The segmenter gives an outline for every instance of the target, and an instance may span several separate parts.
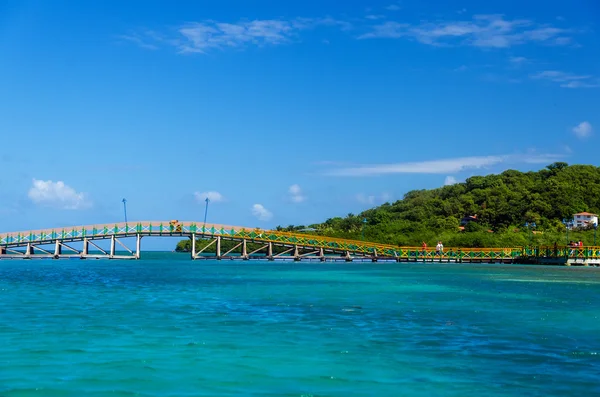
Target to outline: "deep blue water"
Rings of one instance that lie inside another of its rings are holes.
[[[600,268],[582,268],[485,265],[366,263],[296,263],[189,261],[187,255],[147,254],[141,261],[77,260],[0,260],[0,396],[387,396],[569,396],[600,395]]]

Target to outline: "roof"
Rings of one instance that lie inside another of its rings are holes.
[[[577,215],[586,215],[597,216],[597,214],[590,213],[586,212],[583,212],[579,213],[574,214],[574,216]]]

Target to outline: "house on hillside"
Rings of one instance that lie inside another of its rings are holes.
[[[471,216],[471,215],[463,217],[460,222],[460,225],[464,227],[465,226],[469,223],[472,222],[476,222],[478,221],[477,216],[476,214]]]
[[[596,225],[598,225],[598,215],[596,214],[586,212],[582,212],[573,215],[572,228],[586,227]]]

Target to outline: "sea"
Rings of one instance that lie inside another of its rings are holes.
[[[191,261],[185,253],[144,253],[142,260],[0,260],[0,396],[80,397],[85,396],[297,396],[565,396],[600,395],[600,268],[462,264],[341,262]]]

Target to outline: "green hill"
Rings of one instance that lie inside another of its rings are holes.
[[[465,182],[430,190],[417,190],[406,193],[402,200],[381,205],[358,214],[349,214],[345,217],[331,218],[320,224],[309,225],[310,231],[303,225],[277,226],[277,230],[321,235],[394,244],[401,246],[420,246],[424,240],[431,248],[440,240],[448,247],[515,247],[531,245],[565,245],[567,241],[566,229],[562,219],[571,219],[574,213],[586,211],[596,213],[600,212],[600,167],[589,165],[571,165],[558,161],[537,172],[522,172],[510,169],[500,174],[469,177]],[[568,240],[582,240],[585,245],[594,245],[595,231],[592,227],[586,230],[569,230]],[[190,240],[182,240],[176,250],[185,251],[190,249]],[[468,216],[476,216],[476,221],[468,222],[461,228],[461,220]],[[537,224],[535,228],[525,228],[525,222]],[[202,247],[208,242],[198,242],[198,248]]]
[[[417,190],[408,192],[403,199],[368,210],[356,215],[350,214],[343,218],[339,217],[329,219],[323,223],[309,226],[316,229],[315,234],[356,239],[361,239],[363,232],[365,240],[409,246],[420,246],[423,240],[432,247],[441,239],[445,246],[478,247],[495,247],[510,246],[566,244],[566,229],[562,222],[563,218],[571,219],[574,213],[585,211],[597,213],[600,209],[600,168],[589,165],[569,165],[560,161],[536,172],[523,172],[508,170],[498,175],[476,176],[468,178],[465,182],[430,190]],[[583,240],[586,245],[594,244],[594,229],[569,231],[569,240]],[[461,231],[461,220],[467,216],[477,216],[477,221],[467,223]],[[294,231],[305,228],[305,226],[278,227],[279,230]],[[536,223],[535,229],[524,227],[525,222]]]

